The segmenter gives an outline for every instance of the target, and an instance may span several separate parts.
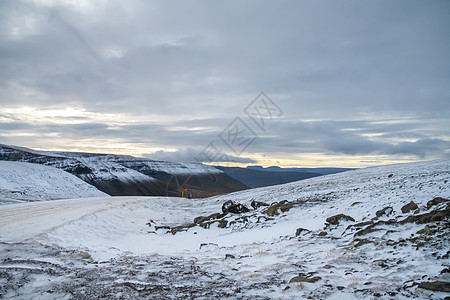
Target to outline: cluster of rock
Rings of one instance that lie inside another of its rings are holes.
[[[396,214],[392,206],[388,206],[376,211],[373,218],[367,221],[357,222],[351,215],[339,214],[326,218],[323,230],[316,232],[303,228],[297,228],[294,238],[305,239],[312,235],[321,238],[339,239],[335,232],[342,232],[341,236],[351,236],[347,247],[355,249],[367,244],[396,248],[408,245],[417,249],[426,246],[432,246],[436,249],[448,247],[450,239],[449,232],[450,200],[438,197],[429,201],[422,211],[417,204],[412,201],[402,206],[395,219],[389,217]],[[207,229],[216,223],[218,228],[245,228],[252,223],[260,223],[259,226],[264,226],[280,217],[294,207],[306,205],[311,201],[300,200],[294,201],[281,201],[270,204],[258,201],[253,201],[250,208],[245,205],[229,200],[222,205],[222,211],[206,216],[198,216],[190,223],[173,227],[167,226],[155,226],[155,230],[164,229],[173,234],[193,228],[198,226]],[[426,226],[409,237],[402,237],[395,240],[370,236],[370,234],[379,231],[385,231],[386,237],[389,233],[401,231],[399,227],[410,223],[422,224]],[[424,289],[435,291],[449,291],[450,283],[437,280],[435,281],[413,282],[408,284]],[[314,272],[305,274],[301,273],[291,278],[285,289],[289,289],[292,284],[314,283],[320,281],[322,277],[316,276]],[[388,269],[392,263],[389,259],[372,262]],[[448,259],[450,251],[442,255],[432,254],[438,259]]]
[[[272,217],[278,216],[282,213],[288,212],[292,208],[295,206],[305,205],[306,201],[290,201],[284,200],[279,202],[275,202],[271,204],[254,200],[251,203],[252,210],[244,204],[228,200],[222,206],[222,212],[213,213],[207,216],[199,216],[194,218],[193,222],[187,224],[175,226],[156,226],[151,222],[147,223],[150,227],[154,227],[155,231],[163,229],[175,235],[177,232],[186,231],[191,228],[198,226],[208,230],[211,225],[217,223],[218,228],[226,228],[234,225],[239,227],[239,225],[245,226],[252,222],[259,223],[265,221],[274,220]]]

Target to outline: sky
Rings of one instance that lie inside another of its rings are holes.
[[[127,154],[160,160],[246,166],[251,165],[294,167],[360,167],[393,163],[450,158],[450,1],[399,1],[172,1],[0,0],[0,143],[37,149]]]

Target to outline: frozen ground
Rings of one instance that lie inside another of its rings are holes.
[[[90,299],[94,298],[133,299],[140,298],[163,299],[195,298],[200,299],[354,299],[404,299],[408,298],[443,299],[450,294],[446,291],[449,287],[449,203],[444,199],[428,203],[437,197],[450,198],[450,161],[443,161],[388,166],[351,171],[278,186],[250,190],[201,200],[155,197],[117,197],[51,201],[0,206],[0,298]],[[229,200],[246,204],[250,211],[240,214],[221,214],[223,204]],[[341,220],[326,219],[342,213],[354,220]],[[251,201],[258,201],[274,205],[252,208]],[[409,211],[403,207],[412,201],[419,207],[411,206]]]

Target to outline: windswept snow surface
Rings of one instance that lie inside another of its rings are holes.
[[[105,197],[109,195],[102,192],[73,175],[61,170],[54,168],[36,164],[19,162],[0,161],[0,204],[18,202],[48,200],[74,198],[99,197]]]
[[[450,198],[450,161],[441,161],[394,165],[357,170],[305,180],[278,186],[249,190],[201,200],[157,197],[121,197],[58,201],[0,206],[0,267],[0,298],[26,298],[38,295],[43,298],[95,298],[104,297],[122,299],[148,298],[157,299],[197,298],[260,299],[363,299],[375,297],[383,299],[405,299],[410,298],[443,299],[450,294],[418,288],[420,282],[449,281],[449,217],[426,224],[400,222],[408,217],[431,212],[435,209],[444,209],[448,203],[443,202],[427,208],[427,202],[436,197]],[[203,227],[193,225],[193,218],[221,212],[222,204],[228,200],[246,204],[251,211],[241,214],[228,214],[222,219],[228,221],[226,228],[219,228],[217,222]],[[251,209],[249,204],[254,200],[269,203],[285,200],[295,204],[290,210],[278,211],[279,215],[267,216],[267,207]],[[355,221],[342,221],[337,225],[325,225],[326,219],[337,214],[350,215]],[[402,212],[402,207],[413,200],[418,206],[418,211]],[[375,218],[376,212],[388,206],[392,207],[393,213]],[[191,224],[187,230],[172,234],[168,228]],[[359,227],[373,229],[358,234]],[[296,237],[297,227],[306,229]],[[425,233],[417,234],[423,228]]]

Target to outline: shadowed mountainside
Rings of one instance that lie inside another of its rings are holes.
[[[101,191],[113,196],[180,196],[185,187],[189,187],[187,193],[195,198],[212,196],[247,189],[246,185],[215,168],[206,165],[193,163],[185,164],[153,160],[122,155],[102,154],[70,152],[57,152],[37,151],[21,147],[5,145],[0,145],[0,160],[25,162],[49,166],[61,169],[76,176],[86,182],[94,186]]]

